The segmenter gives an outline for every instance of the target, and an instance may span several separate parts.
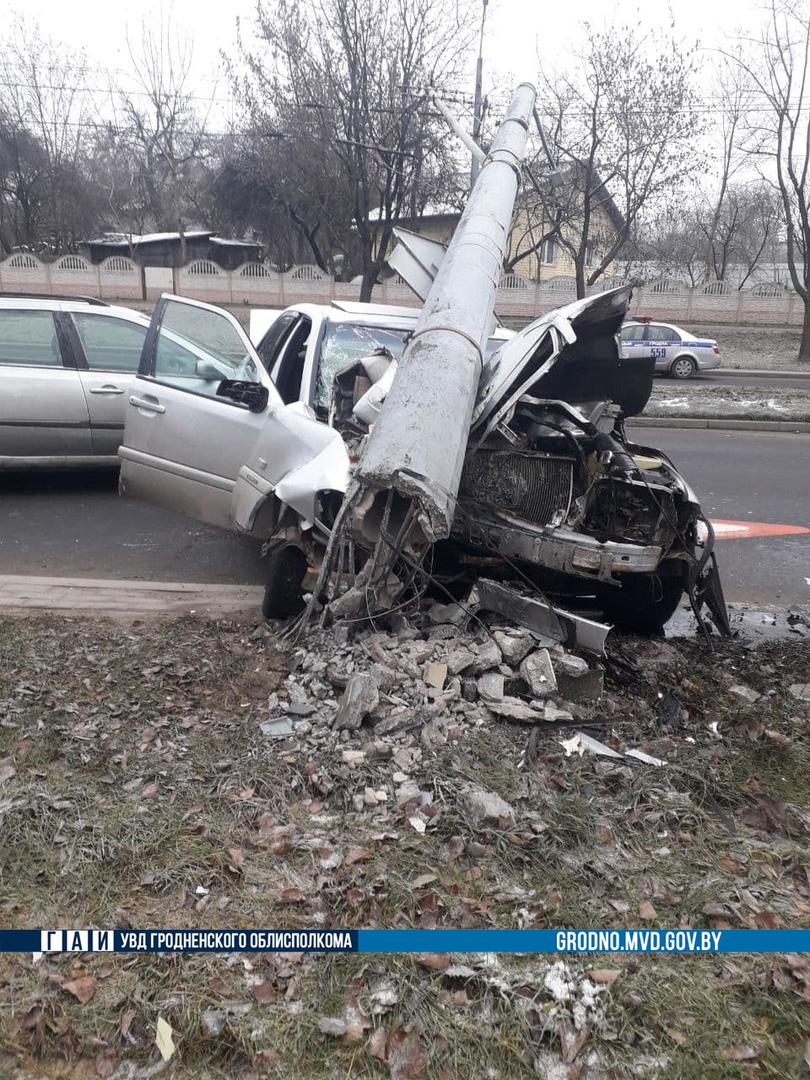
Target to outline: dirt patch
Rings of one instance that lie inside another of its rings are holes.
[[[570,719],[527,727],[501,722],[479,702],[431,692],[401,727],[372,718],[351,731],[331,727],[348,669],[328,665],[357,656],[322,641],[291,654],[263,625],[183,619],[137,627],[70,618],[0,619],[0,905],[3,927],[241,928],[282,927],[810,927],[810,706],[801,687],[810,681],[806,639],[760,646],[618,639],[607,661],[603,697],[574,707]],[[161,1070],[154,1036],[159,1017],[170,1023],[178,1049],[164,1074],[176,1077],[590,1077],[800,1076],[810,997],[810,959],[804,956],[617,957],[242,955],[0,956],[0,1076],[145,1078]],[[407,692],[390,681],[409,657],[435,658],[446,645],[420,637],[393,646],[386,635],[369,635],[358,646],[390,699]],[[581,729],[619,751],[633,746],[666,761],[664,768],[567,751],[561,744]],[[481,818],[466,795],[472,786],[501,798],[511,811],[504,820]],[[268,720],[284,715],[293,726],[286,739],[268,735]]]
[[[809,364],[797,360],[801,336],[801,328],[739,327],[724,325],[702,325],[683,327],[698,337],[715,339],[721,347],[722,368],[730,369],[802,370],[806,367],[810,370]]]
[[[658,417],[686,417],[698,419],[716,419],[762,421],[810,422],[810,390],[776,387],[761,388],[741,386],[707,386],[700,382],[673,382],[669,380],[656,380],[653,386],[651,397],[644,409],[643,416]]]

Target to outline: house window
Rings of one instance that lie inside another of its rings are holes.
[[[588,240],[585,245],[584,264],[586,267],[590,267],[594,265],[595,246],[593,240]]]
[[[541,247],[541,263],[544,265],[555,265],[557,257],[556,252],[556,242],[554,238],[547,238],[543,243]]]

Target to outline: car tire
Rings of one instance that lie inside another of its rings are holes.
[[[285,619],[300,613],[305,607],[303,596],[303,582],[307,569],[307,559],[302,549],[291,544],[277,550],[268,555],[266,564],[267,568],[266,582],[262,606],[262,612],[265,619]]]
[[[621,631],[645,635],[661,633],[664,626],[677,610],[683,595],[683,583],[680,575],[652,576],[644,575],[630,578],[617,588],[606,586],[598,598],[605,620]]]
[[[697,369],[696,363],[692,357],[686,356],[680,356],[674,360],[670,367],[669,372],[672,378],[680,380],[688,379],[692,377]]]

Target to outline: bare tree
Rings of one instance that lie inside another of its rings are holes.
[[[756,38],[745,42],[747,48],[732,57],[751,82],[751,103],[747,123],[753,151],[764,163],[762,173],[776,185],[783,209],[788,270],[792,284],[804,303],[803,329],[799,352],[799,360],[810,360],[810,190],[808,186],[810,170],[810,13],[804,4],[791,0],[770,0],[767,20]]]
[[[244,62],[231,68],[246,117],[246,136],[260,142],[253,161],[264,161],[264,178],[277,205],[285,207],[290,221],[309,247],[316,262],[327,271],[362,275],[361,299],[369,300],[399,218],[417,216],[449,172],[448,138],[426,106],[428,87],[452,85],[462,70],[473,31],[472,13],[464,3],[434,0],[259,0],[257,23],[258,46],[243,50]]]
[[[62,43],[46,37],[34,21],[17,16],[7,24],[0,48],[0,162],[2,172],[4,243],[24,244],[54,254],[73,248],[95,219],[97,208],[96,190],[84,175],[84,165],[92,142],[96,115],[91,76],[83,54],[71,55]]]
[[[558,162],[563,183],[556,187],[541,181],[530,206],[535,222],[535,243],[512,260],[518,263],[552,235],[574,264],[578,297],[605,273],[634,232],[641,212],[662,202],[699,168],[695,140],[701,126],[693,87],[693,54],[671,37],[639,33],[638,28],[611,27],[596,31],[586,25],[587,40],[568,68],[542,74],[539,110]],[[540,160],[534,164],[533,175],[542,176],[546,165]]]
[[[139,43],[127,42],[133,78],[131,87],[114,86],[111,90],[116,120],[108,129],[106,144],[110,190],[109,207],[116,220],[127,229],[183,231],[186,216],[193,210],[208,150],[206,127],[210,105],[200,114],[192,90],[193,42],[189,36],[177,34],[169,18],[155,25],[144,17]]]

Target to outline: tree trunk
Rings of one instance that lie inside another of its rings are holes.
[[[585,278],[584,267],[579,261],[575,261],[575,271],[576,291],[577,299],[582,299],[586,296],[585,287]]]
[[[810,293],[803,298],[804,306],[804,312],[802,334],[798,358],[799,361],[810,361]]]
[[[362,277],[359,301],[363,303],[370,303],[372,299],[372,292],[376,278],[376,265],[372,264],[364,269]]]

